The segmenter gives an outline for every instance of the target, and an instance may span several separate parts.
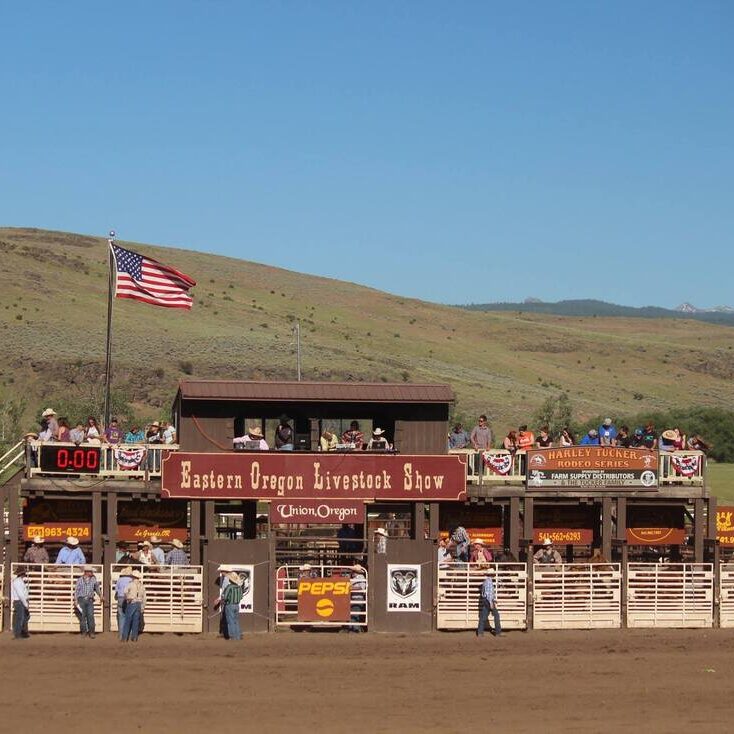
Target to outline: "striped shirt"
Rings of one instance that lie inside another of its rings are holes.
[[[496,592],[492,578],[488,576],[485,579],[482,585],[480,595],[482,600],[495,604],[497,600],[496,596]]]
[[[188,556],[184,550],[178,548],[174,548],[168,552],[165,560],[166,564],[171,565],[185,566],[189,564]]]
[[[75,597],[78,599],[93,599],[95,593],[101,597],[101,593],[98,581],[93,575],[88,577],[84,575],[77,580],[75,588]]]

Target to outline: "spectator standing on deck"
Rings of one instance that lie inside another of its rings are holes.
[[[48,435],[48,439],[46,440],[54,441],[58,440],[59,424],[56,412],[50,408],[46,408],[42,414],[42,419],[46,420]]]
[[[242,640],[240,625],[239,614],[240,603],[244,594],[243,585],[243,579],[234,571],[229,571],[226,577],[229,583],[222,588],[222,613],[224,617],[226,625],[228,639],[233,640]]]
[[[77,445],[79,445],[84,442],[85,438],[85,431],[84,426],[82,422],[78,422],[75,426],[75,428],[71,429],[69,435],[69,440]]]
[[[518,448],[516,431],[510,430],[506,436],[503,440],[503,448],[508,451],[514,456]]]
[[[111,418],[109,426],[106,427],[103,435],[107,444],[117,444],[121,443],[123,435],[122,430],[118,424],[117,418]]]
[[[471,447],[477,451],[484,451],[492,448],[492,431],[488,424],[486,415],[483,414],[479,416],[477,425],[471,430],[470,439]]]
[[[175,537],[171,542],[173,548],[165,555],[165,562],[167,565],[178,566],[185,566],[189,565],[189,559],[184,549],[183,543]]]
[[[536,440],[536,447],[540,449],[545,448],[551,448],[553,444],[549,431],[549,427],[547,425],[541,427],[539,434]]]
[[[142,572],[136,569],[131,572],[132,579],[125,589],[125,611],[123,631],[121,637],[121,641],[137,641],[141,627],[143,616],[145,601],[145,590],[142,581]]]
[[[560,554],[554,547],[552,540],[549,538],[545,538],[542,545],[542,548],[533,555],[534,563],[539,564],[562,564],[562,559]]]
[[[133,570],[131,566],[127,566],[120,571],[119,577],[115,585],[115,590],[114,594],[117,605],[117,615],[118,637],[123,642],[123,634],[125,618],[126,601],[125,596],[125,591],[133,580]]]
[[[274,441],[274,446],[276,450],[285,451],[293,451],[294,447],[294,432],[286,415],[280,416],[278,426],[276,427]]]
[[[533,432],[528,430],[526,425],[521,425],[518,429],[517,438],[518,450],[525,450],[532,449],[535,444],[535,436]]]
[[[616,427],[614,426],[611,418],[605,418],[603,422],[599,427],[598,431],[599,441],[599,445],[604,446],[615,446],[618,433]]]
[[[616,445],[623,448],[631,448],[633,439],[630,434],[628,426],[622,425],[619,430],[617,434],[616,441]]]
[[[85,439],[87,443],[98,445],[101,443],[101,434],[96,419],[92,416],[88,416],[87,423],[85,427]]]
[[[126,433],[124,439],[124,444],[130,444],[145,443],[146,437],[144,431],[134,424],[131,428],[131,430]]]
[[[496,637],[502,636],[501,622],[499,612],[497,606],[497,601],[495,585],[490,575],[488,575],[482,584],[480,592],[480,606],[479,621],[476,633],[477,637],[484,635],[490,612],[493,616],[494,630],[493,634]]]
[[[586,435],[581,439],[580,444],[581,446],[590,445],[599,445],[599,441],[598,432],[596,429],[590,429]]]
[[[33,542],[26,551],[23,557],[23,562],[34,564],[44,564],[50,562],[48,552],[44,546],[44,538],[38,535],[33,537]]]
[[[60,549],[55,562],[56,564],[71,565],[84,565],[86,561],[85,555],[79,547],[79,539],[70,535],[66,540],[64,546]]]
[[[559,447],[567,448],[575,445],[575,438],[569,427],[564,427],[559,437]]]
[[[655,427],[653,421],[648,421],[645,426],[642,437],[642,447],[653,450],[658,447],[658,439]]]
[[[471,441],[470,436],[463,427],[461,423],[456,423],[449,435],[448,442],[448,449],[465,449],[470,445]]]
[[[76,607],[80,622],[80,632],[82,636],[95,637],[95,624],[94,613],[95,595],[99,597],[100,603],[104,602],[99,584],[94,574],[94,570],[92,566],[84,566],[83,573],[76,582],[74,595],[75,599]]]
[[[484,541],[480,538],[476,538],[472,543],[469,561],[472,563],[487,563],[492,562],[493,557],[490,549],[485,547]]]
[[[169,445],[174,444],[176,440],[176,431],[173,425],[166,421],[161,424],[161,431],[162,439],[164,444]]]
[[[15,575],[11,583],[11,601],[13,612],[13,623],[12,627],[14,639],[29,638],[28,623],[30,615],[29,610],[29,595],[27,586],[25,582],[26,570],[22,567],[18,567]]]

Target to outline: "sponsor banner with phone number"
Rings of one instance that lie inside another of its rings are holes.
[[[722,546],[734,546],[734,506],[719,506],[717,509],[717,516],[716,520],[717,526],[717,539]]]
[[[29,524],[23,526],[23,534],[24,540],[28,541],[33,540],[37,535],[45,539],[43,540],[57,540],[61,542],[67,537],[75,537],[81,540],[90,540],[92,537],[92,523],[45,523],[43,524]]]
[[[538,544],[542,544],[547,537],[555,544],[569,544],[588,545],[592,544],[594,535],[593,530],[585,528],[581,529],[577,528],[535,528],[533,532],[533,543]]]

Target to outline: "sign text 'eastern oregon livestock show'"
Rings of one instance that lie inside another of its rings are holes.
[[[161,490],[162,497],[179,498],[252,499],[323,499],[398,500],[419,501],[464,500],[466,495],[466,458],[459,455],[421,455],[349,454],[327,453],[320,454],[276,453],[203,453],[172,452],[163,460]]]

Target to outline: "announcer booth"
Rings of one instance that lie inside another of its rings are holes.
[[[426,536],[437,537],[441,504],[466,502],[466,463],[464,457],[447,455],[448,415],[455,396],[447,385],[212,381],[188,380],[181,382],[174,409],[181,449],[164,459],[160,494],[164,501],[189,501],[192,509],[191,543],[202,547],[202,562],[208,573],[207,599],[216,599],[219,566],[236,567],[247,580],[242,625],[245,630],[351,625],[354,629],[429,631],[432,627],[435,546]],[[235,450],[234,439],[255,429],[271,445],[278,422],[288,423],[294,435],[293,451]],[[369,451],[368,441],[376,428],[388,441],[388,450]],[[344,442],[340,437],[356,422],[364,437],[360,445]],[[355,594],[349,605],[334,592],[350,577]],[[333,450],[321,451],[321,436],[337,436]],[[208,628],[214,631],[219,622],[212,610],[207,611]],[[329,614],[314,615],[319,602]]]

